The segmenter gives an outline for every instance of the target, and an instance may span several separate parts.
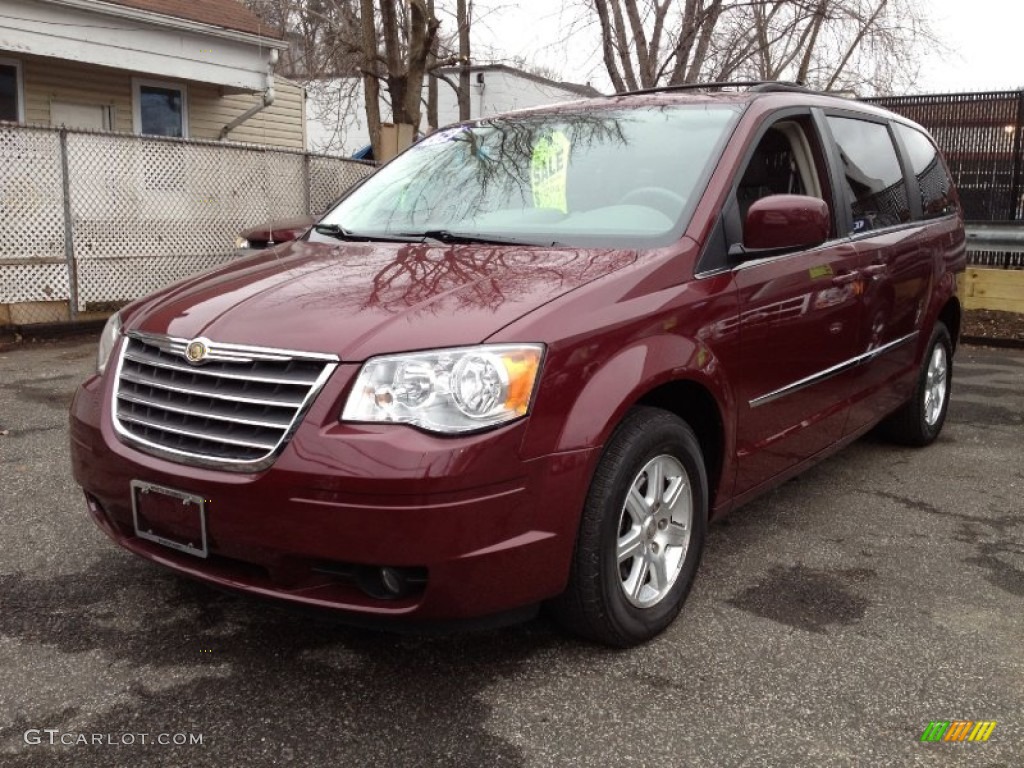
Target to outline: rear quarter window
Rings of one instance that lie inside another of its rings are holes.
[[[895,128],[906,149],[915,178],[915,182],[920,191],[924,219],[940,217],[955,212],[956,207],[952,181],[938,151],[932,141],[923,133],[913,128],[900,124],[895,124]]]
[[[829,117],[828,122],[839,152],[844,174],[843,184],[846,190],[855,234],[897,225],[910,220],[911,216],[906,184],[895,147],[886,125],[852,118]]]

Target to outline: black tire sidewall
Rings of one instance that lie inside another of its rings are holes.
[[[947,415],[952,392],[953,366],[953,356],[951,336],[943,323],[939,322],[934,329],[921,368],[916,396],[913,404],[919,424],[919,429],[923,442],[930,443],[937,438],[943,427]],[[925,417],[924,404],[927,387],[927,374],[934,351],[937,345],[943,345],[946,357],[946,390],[939,416],[934,425],[929,425]]]
[[[623,637],[647,638],[661,631],[677,616],[694,580],[702,553],[706,529],[707,480],[699,445],[691,430],[678,418],[666,413],[664,417],[627,446],[625,460],[615,469],[615,478],[610,489],[593,488],[601,498],[593,500],[602,505],[600,541],[600,584],[609,618]],[[655,457],[663,454],[673,456],[682,464],[687,473],[693,501],[693,516],[689,546],[679,576],[669,593],[655,605],[648,608],[639,608],[631,604],[622,592],[616,555],[620,515],[632,482],[645,464]]]

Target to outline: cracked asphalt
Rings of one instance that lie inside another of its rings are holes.
[[[679,620],[661,638],[637,649],[613,652],[569,638],[543,620],[507,629],[455,635],[392,635],[345,628],[321,616],[293,612],[184,580],[115,547],[87,518],[69,469],[65,414],[74,388],[94,366],[94,340],[14,348],[0,353],[0,763],[4,766],[463,766],[632,765],[705,766],[1019,766],[1024,764],[1024,352],[962,348],[957,357],[951,411],[942,439],[926,450],[896,448],[868,437],[712,527],[698,581]],[[920,735],[931,720],[996,720],[988,743],[920,743]],[[173,738],[198,738],[202,744],[174,745]],[[164,734],[172,744],[151,743]]]

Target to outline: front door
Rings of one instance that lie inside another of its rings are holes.
[[[733,270],[739,305],[739,370],[737,435],[738,471],[735,492],[750,491],[841,439],[851,390],[850,360],[855,357],[862,314],[857,248],[847,239],[838,239],[838,224],[834,221],[831,239],[820,247],[747,261]],[[741,223],[754,200],[776,194],[801,194],[825,199],[832,208],[831,181],[818,132],[810,115],[797,114],[777,120],[763,133],[737,185],[735,201]]]
[[[855,356],[861,312],[856,269],[858,255],[854,246],[842,241],[813,250],[741,267],[735,275],[741,312],[739,329],[741,372],[738,400],[738,460],[737,494],[753,488],[841,439],[853,374],[844,366]]]

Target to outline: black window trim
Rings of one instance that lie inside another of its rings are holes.
[[[953,217],[958,215],[956,208],[959,207],[959,200],[952,211],[931,218],[924,216],[924,202],[914,169],[909,150],[896,126],[899,125],[906,129],[917,133],[927,140],[936,153],[944,173],[956,193],[955,184],[943,153],[934,139],[925,129],[912,123],[901,121],[892,120],[890,129],[897,142],[901,156],[905,157],[906,169],[905,176],[908,182],[913,179],[914,183],[910,184],[912,195],[916,197],[918,208],[915,218],[922,223],[941,221],[949,217]]]
[[[847,197],[845,185],[841,184],[833,190],[833,195],[841,205],[844,212],[845,239],[852,243],[882,234],[920,227],[926,223],[921,216],[920,192],[914,190],[908,179],[909,160],[906,156],[904,146],[898,140],[891,119],[886,116],[873,114],[850,109],[828,107],[819,109],[829,139],[827,151],[833,156],[829,163],[834,166],[837,172],[841,172],[842,164],[837,144],[828,124],[828,118],[833,117],[860,120],[884,126],[893,145],[903,177],[903,184],[907,198],[911,216],[909,221],[856,234],[852,231],[852,201]]]

